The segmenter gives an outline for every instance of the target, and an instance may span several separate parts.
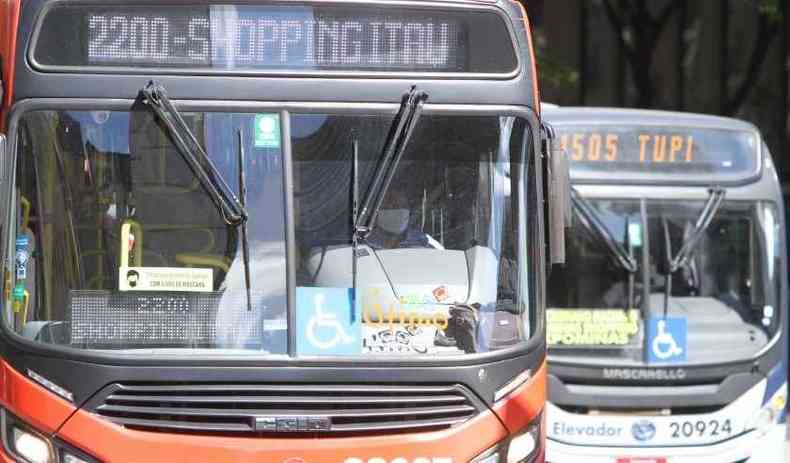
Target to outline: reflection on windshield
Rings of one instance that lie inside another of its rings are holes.
[[[223,178],[233,180],[246,173],[250,279],[248,300],[240,228],[228,225],[154,113],[143,107],[128,111],[36,111],[25,114],[20,121],[15,198],[16,232],[7,238],[12,251],[6,261],[12,277],[3,306],[5,322],[30,340],[78,348],[147,353],[180,351],[273,354],[287,354],[289,329],[295,338],[297,356],[396,354],[419,355],[476,353],[519,346],[535,331],[527,258],[528,136],[525,122],[511,117],[423,116],[384,196],[374,231],[351,253],[352,140],[359,146],[359,191],[366,191],[393,116],[316,114],[292,115],[296,293],[294,326],[288,324],[284,164],[280,113],[185,113],[183,118]],[[239,195],[238,185],[231,181],[232,194]]]
[[[630,273],[636,272],[637,268],[637,264],[633,257],[633,250],[631,246],[628,246],[628,250],[611,234],[608,227],[603,222],[596,211],[580,193],[572,188],[572,201],[574,209],[580,224],[584,226],[588,231],[598,237],[601,241],[612,254],[618,264],[625,270]],[[626,233],[629,232],[631,224],[626,217],[625,229]]]
[[[25,336],[47,342],[90,348],[165,347],[240,348],[281,354],[286,351],[285,320],[286,297],[282,157],[280,147],[260,145],[253,130],[256,114],[187,114],[184,118],[224,177],[235,178],[238,171],[239,129],[248,155],[246,171],[257,179],[249,185],[248,198],[252,282],[252,310],[242,310],[246,299],[238,229],[229,227],[165,131],[146,107],[130,112],[33,112],[24,117],[21,124],[17,198],[22,211],[16,248],[32,258],[15,262],[24,275],[17,273],[14,290],[24,296],[14,300],[11,316],[15,328]]]
[[[764,346],[780,326],[776,310],[778,277],[772,270],[775,266],[777,233],[773,206],[725,200],[686,260],[673,272],[671,266],[675,256],[670,251],[680,249],[693,237],[705,201],[600,200],[590,199],[591,203],[614,239],[624,247],[633,249],[635,259],[639,264],[635,277],[634,304],[629,304],[629,275],[615,260],[605,245],[589,230],[575,222],[568,243],[568,266],[553,273],[549,281],[549,342],[553,355],[584,357],[591,359],[626,358],[638,363],[651,360],[648,346],[653,337],[661,335],[658,319],[681,320],[686,339],[686,347],[675,363],[697,363],[714,362],[723,358],[748,358]]]
[[[298,276],[298,315],[315,311],[315,297],[332,298],[340,309],[334,319],[342,320],[345,334],[362,338],[351,347],[344,346],[340,338],[328,333],[326,347],[305,343],[300,349],[307,354],[346,353],[452,354],[462,352],[473,353],[514,346],[528,338],[535,322],[528,314],[525,241],[517,238],[526,234],[524,207],[523,123],[511,118],[423,117],[384,197],[373,233],[360,242],[354,255],[349,237],[352,212],[353,179],[358,179],[360,192],[368,188],[392,119],[366,116],[295,115],[293,121],[295,136],[294,155],[296,176],[297,240],[300,262]],[[359,153],[359,176],[352,175],[352,159],[355,143]],[[354,288],[356,300],[346,295],[343,288]]]

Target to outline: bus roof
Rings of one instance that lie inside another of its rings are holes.
[[[696,113],[656,110],[604,107],[565,107],[549,104],[542,105],[547,122],[555,124],[571,124],[575,123],[617,125],[625,126],[632,125],[654,125],[663,126],[709,128],[748,131],[759,131],[756,126],[748,122],[733,118]]]

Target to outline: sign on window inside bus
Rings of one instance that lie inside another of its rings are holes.
[[[266,307],[260,302],[265,298],[260,294],[252,293],[252,310],[222,310],[228,307],[243,307],[246,303],[246,295],[243,291],[225,292],[181,292],[159,291],[142,292],[138,291],[126,292],[71,290],[69,296],[67,319],[70,329],[70,341],[72,345],[93,348],[176,347],[229,347],[242,345],[269,348],[264,343],[271,331],[279,328],[279,324],[266,316]]]
[[[727,130],[636,126],[629,128],[606,126],[583,127],[577,126],[558,126],[559,143],[569,156],[572,174],[576,176],[594,172],[611,176],[627,174],[664,174],[682,176],[702,175],[707,176],[718,175],[725,179],[753,174],[757,167],[759,151],[756,136],[747,132]]]
[[[34,63],[47,66],[125,68],[129,67],[203,69],[227,72],[236,70],[255,71],[370,71],[393,72],[508,73],[515,71],[517,62],[512,40],[501,16],[491,11],[466,12],[409,8],[372,8],[359,5],[352,8],[338,5],[211,5],[141,7],[119,6],[65,6],[53,8],[43,21],[39,38],[35,47]],[[75,25],[81,29],[78,41],[66,36],[62,24]]]
[[[551,348],[570,347],[581,347],[618,348],[633,347],[637,345],[642,324],[639,310],[607,309],[575,309],[553,308],[547,310],[547,343]]]

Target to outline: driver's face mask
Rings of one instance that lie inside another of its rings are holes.
[[[378,227],[387,233],[394,235],[401,235],[406,232],[409,223],[410,211],[407,209],[383,209],[379,211],[377,218],[377,223]]]

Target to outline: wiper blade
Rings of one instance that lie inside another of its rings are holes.
[[[248,311],[252,311],[251,286],[249,247],[249,241],[246,220],[240,226],[241,230],[244,271],[247,306]],[[246,156],[244,146],[244,136],[242,130],[238,130],[238,141],[239,145],[238,152],[238,162],[239,166],[238,170],[239,180],[239,193],[241,206],[246,207],[247,186],[246,185]]]
[[[592,206],[588,202],[575,188],[571,188],[571,192],[574,209],[585,227],[596,235],[605,245],[620,266],[629,273],[636,273],[638,269],[637,261],[617,242]]]
[[[721,188],[711,188],[709,198],[696,222],[690,238],[686,240],[676,256],[672,260],[670,266],[670,273],[673,273],[686,264],[691,255],[712,221],[716,216],[722,205],[727,191]]]
[[[415,85],[403,99],[398,113],[391,126],[388,140],[385,145],[382,158],[376,169],[372,183],[363,201],[354,225],[354,236],[364,239],[373,231],[376,218],[395,173],[409,142],[415,128],[421,116],[424,104],[428,97],[427,93],[418,91]]]
[[[661,220],[664,237],[665,249],[665,253],[667,257],[668,267],[669,270],[665,278],[663,314],[664,318],[668,317],[669,301],[672,295],[672,280],[674,272],[673,267],[672,254],[671,239],[667,218],[662,216]]]
[[[146,102],[166,126],[178,150],[210,197],[220,212],[227,225],[236,226],[246,221],[247,217],[246,210],[222,176],[194,135],[187,125],[182,116],[169,99],[163,84],[152,80],[142,90]]]

